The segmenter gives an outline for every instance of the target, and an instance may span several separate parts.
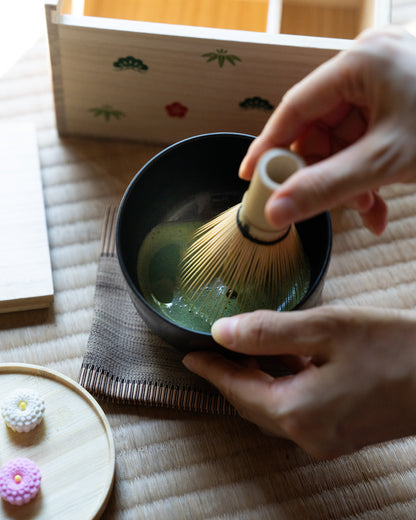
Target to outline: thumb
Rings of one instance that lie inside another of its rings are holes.
[[[291,176],[270,198],[265,209],[267,217],[274,226],[284,228],[292,223],[297,222],[344,204],[361,195],[375,190],[384,184],[395,182],[395,173],[398,177],[401,166],[390,151],[394,145],[384,132],[373,131],[367,134],[351,146],[326,159],[302,169]]]
[[[327,359],[332,351],[331,337],[328,333],[328,329],[332,329],[331,323],[336,324],[338,320],[331,321],[330,317],[331,313],[322,308],[305,311],[296,311],[279,313],[275,311],[262,310],[219,319],[213,325],[211,331],[215,341],[230,350],[249,355],[264,355],[268,356],[281,355],[318,356],[322,359]]]

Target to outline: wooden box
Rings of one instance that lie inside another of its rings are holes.
[[[388,25],[390,18],[390,0],[71,0],[46,0],[46,11],[58,131],[65,136],[71,134],[133,139],[150,142],[169,143],[196,134],[219,131],[234,131],[255,134],[259,132],[287,89],[321,63],[349,45],[352,39],[366,27]]]

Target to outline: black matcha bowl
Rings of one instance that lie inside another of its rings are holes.
[[[153,228],[162,222],[170,222],[197,216],[207,220],[240,201],[248,186],[247,182],[238,178],[239,166],[253,138],[248,135],[233,133],[215,133],[191,137],[170,146],[151,159],[136,175],[127,189],[121,202],[117,220],[116,237],[117,253],[122,272],[125,278],[131,299],[137,311],[153,332],[173,346],[184,352],[209,349],[222,350],[209,333],[192,330],[170,320],[150,304],[144,297],[138,280],[137,267],[138,252],[144,239]],[[310,263],[311,275],[309,287],[304,297],[296,306],[296,310],[312,307],[318,303],[323,287],[330,258],[332,243],[332,228],[330,214],[326,212],[296,225],[303,246]]]

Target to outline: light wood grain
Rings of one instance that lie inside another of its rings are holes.
[[[264,32],[268,26],[274,26],[268,19],[269,6],[273,3],[279,4],[282,13],[281,26],[276,32],[324,37],[345,38],[353,38],[364,28],[372,25],[375,6],[375,0],[197,0],[142,0],[138,1],[126,0],[84,0],[84,15],[151,22],[240,30],[258,31]],[[68,2],[65,6],[65,12],[71,12],[72,5]]]
[[[59,133],[64,134],[66,129],[65,126],[65,102],[63,90],[63,82],[61,62],[61,57],[59,31],[59,24],[53,23],[52,19],[56,12],[57,7],[59,3],[62,10],[67,9],[71,13],[72,5],[72,0],[62,0],[61,5],[58,0],[52,3],[45,3],[45,12],[49,46],[49,52],[54,93],[54,102],[56,126]]]
[[[37,391],[45,401],[45,415],[39,426],[27,433],[17,433],[10,430],[4,422],[0,426],[0,460],[2,464],[13,458],[20,457],[27,457],[37,464],[42,474],[42,480],[40,492],[32,502],[20,507],[12,506],[4,502],[0,506],[0,518],[6,520],[20,520],[34,518],[41,520],[92,520],[100,517],[108,500],[113,484],[115,464],[114,444],[108,422],[103,412],[94,399],[79,385],[67,377],[52,370],[28,364],[0,364],[0,400],[17,388],[28,388]]]
[[[143,0],[139,1],[123,0],[85,0],[84,14],[88,16],[98,16],[131,20],[210,27],[239,30],[265,31],[266,27],[268,0],[262,0]]]
[[[35,129],[33,125],[22,123],[0,125],[0,312],[5,312],[47,307],[53,299],[53,286],[42,187]]]
[[[282,14],[281,33],[290,34],[306,35],[331,38],[345,38],[352,39],[358,34],[361,25],[360,16],[360,10],[353,6],[326,6],[291,3],[284,3]]]

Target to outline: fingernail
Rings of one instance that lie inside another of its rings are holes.
[[[284,227],[289,225],[297,220],[298,216],[298,212],[297,208],[292,199],[285,197],[269,200],[266,206],[266,212],[268,217],[273,224],[277,227]]]
[[[233,342],[235,334],[235,330],[237,325],[238,319],[237,317],[232,317],[228,318],[222,318],[218,320],[212,325],[211,330],[212,335],[215,341],[221,345],[225,346],[229,346]]]
[[[182,360],[183,365],[191,371],[192,371],[194,364],[194,357],[192,354],[194,353],[187,353]]]
[[[247,160],[248,159],[244,158],[241,163],[240,165],[238,174],[240,178],[245,179],[246,179],[247,173],[246,175],[247,164]]]

